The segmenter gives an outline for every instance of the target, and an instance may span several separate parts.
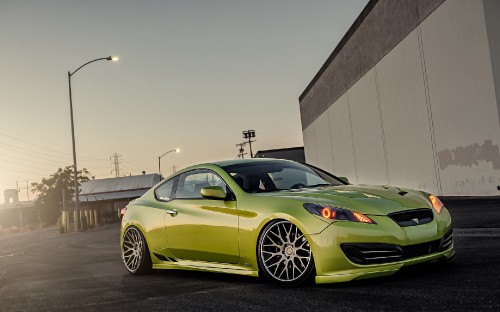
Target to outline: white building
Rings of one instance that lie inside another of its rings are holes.
[[[387,184],[426,190],[441,195],[499,195],[500,175],[500,0],[371,0],[300,97],[300,107],[306,158],[307,162],[350,179],[352,183],[373,184]]]

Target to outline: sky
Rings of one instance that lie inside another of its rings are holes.
[[[35,195],[27,192],[27,184],[37,182],[73,162],[67,73],[94,59],[111,55],[120,57],[118,62],[98,61],[79,70],[71,79],[72,87],[78,169],[87,168],[96,179],[115,177],[110,156],[119,154],[120,176],[158,172],[158,156],[178,147],[181,153],[170,153],[161,159],[162,175],[197,163],[236,158],[238,153],[237,144],[244,141],[242,130],[256,130],[252,151],[303,146],[298,98],[365,6],[368,0],[278,0],[258,1],[223,0],[199,1],[61,0],[0,0],[0,203],[4,203],[3,190],[19,186],[20,200],[33,199]]]

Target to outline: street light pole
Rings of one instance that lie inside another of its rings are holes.
[[[108,56],[110,57],[107,57],[95,59],[86,63],[82,65],[72,72],[68,71],[69,96],[70,104],[71,128],[72,141],[73,161],[74,172],[73,177],[74,177],[75,199],[75,211],[76,213],[75,226],[77,230],[81,230],[80,223],[79,197],[79,193],[77,177],[77,168],[76,149],[74,127],[73,108],[72,101],[72,97],[71,78],[76,72],[85,66],[91,63],[101,60],[105,60],[118,61],[117,57]]]
[[[178,148],[175,149],[171,150],[158,157],[158,171],[160,176],[162,176],[161,171],[161,158],[166,155],[172,152],[180,153],[180,149]]]

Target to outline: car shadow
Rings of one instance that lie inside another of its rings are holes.
[[[459,265],[454,261],[440,261],[436,262],[426,263],[404,267],[390,276],[384,276],[366,279],[355,280],[343,283],[323,284],[317,286],[325,288],[356,288],[373,287],[397,283],[406,283],[424,280],[441,280],[447,276],[452,276],[459,269]]]

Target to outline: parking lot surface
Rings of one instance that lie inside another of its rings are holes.
[[[0,238],[0,311],[222,311],[423,311],[500,311],[500,200],[492,199],[491,201],[451,200],[445,203],[449,208],[454,219],[455,258],[450,263],[424,265],[400,272],[390,277],[327,285],[309,285],[297,288],[280,287],[251,277],[189,271],[157,271],[150,275],[137,277],[129,274],[121,264],[118,225],[107,226],[82,233],[59,234],[55,227],[34,232],[17,234]]]

